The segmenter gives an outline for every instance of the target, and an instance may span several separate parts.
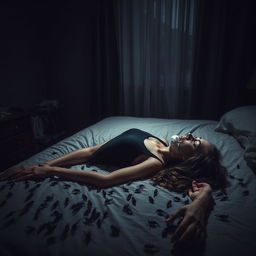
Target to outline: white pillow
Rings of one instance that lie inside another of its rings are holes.
[[[232,110],[224,114],[221,118],[214,131],[220,132],[227,133],[235,137],[243,148],[245,149],[244,155],[244,159],[245,159],[247,163],[252,169],[256,174],[256,106],[244,106]]]
[[[245,159],[249,167],[250,166],[255,172],[256,174],[256,136],[254,137],[250,137],[250,139],[248,145],[246,147],[244,155],[244,159]]]
[[[238,137],[239,135],[250,136],[256,136],[256,105],[252,106],[245,106],[234,109],[224,114],[221,118],[215,129],[215,131],[226,133],[228,133],[234,136],[234,137]]]

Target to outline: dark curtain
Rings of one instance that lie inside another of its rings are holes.
[[[214,119],[218,120],[223,113],[241,105],[255,104],[255,98],[251,95],[256,91],[249,91],[246,87],[251,76],[256,63],[255,58],[255,41],[254,37],[255,23],[253,1],[245,1],[241,2],[233,1],[199,1],[197,32],[194,71],[191,118]]]
[[[95,6],[97,11],[96,16],[92,38],[92,56],[93,54],[92,63],[93,68],[92,79],[92,83],[90,86],[90,113],[94,123],[104,118],[110,116],[119,115],[119,100],[118,96],[119,92],[119,80],[118,67],[117,44],[114,19],[113,6],[112,1],[107,1],[103,0],[101,1],[96,1]]]
[[[238,3],[235,1],[209,1],[197,0],[196,36],[195,40],[194,63],[192,73],[192,92],[190,95],[190,110],[186,117],[192,119],[208,119],[219,120],[222,114],[236,107],[247,105],[255,104],[255,91],[250,91],[246,87],[255,68],[256,62],[254,31],[255,30],[254,5],[251,0]],[[120,78],[121,80],[119,57],[119,51],[117,39],[118,34],[116,30],[118,26],[116,18],[116,1],[97,0],[95,4],[96,12],[96,18],[93,26],[92,47],[92,83],[90,86],[90,112],[94,122],[111,115],[119,115],[123,114],[122,107],[123,103]],[[141,113],[135,111],[132,115],[141,116]]]
[[[192,92],[190,96],[190,110],[186,117],[193,119],[210,119],[219,120],[222,114],[236,107],[253,104],[255,101],[255,91],[248,90],[246,86],[255,68],[255,59],[256,55],[254,50],[256,43],[254,38],[255,20],[253,11],[254,5],[251,0],[238,3],[235,1],[208,1],[198,0],[197,5],[197,17],[194,59],[194,63],[192,73]],[[96,116],[102,117],[111,114],[121,114],[122,104],[120,96],[120,79],[118,57],[118,47],[115,35],[115,28],[119,26],[113,18],[114,14],[113,8],[116,1],[99,1],[100,4],[97,21],[97,32],[95,37],[95,51],[97,52],[95,76],[96,85],[94,89],[97,94],[94,111]],[[133,115],[142,115],[135,111]]]

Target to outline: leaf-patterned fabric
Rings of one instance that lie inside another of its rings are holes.
[[[0,255],[7,255],[102,255],[106,256],[119,255],[172,255],[172,245],[170,241],[178,221],[166,226],[165,218],[182,206],[191,202],[190,198],[185,194],[176,193],[156,185],[149,179],[143,179],[104,189],[54,177],[39,181],[27,180],[14,183],[4,181],[0,182]],[[254,255],[256,248],[255,242],[256,232],[256,196],[256,177],[243,158],[243,150],[234,137],[229,135],[214,131],[217,121],[205,120],[172,120],[152,118],[118,117],[109,117],[65,139],[22,162],[19,164],[34,164],[58,157],[64,154],[80,148],[95,145],[110,139],[131,128],[137,128],[148,132],[160,138],[170,139],[173,134],[184,134],[190,132],[207,140],[216,146],[221,152],[223,165],[228,169],[230,185],[226,194],[217,191],[213,193],[215,204],[214,208],[210,215],[207,228],[207,238],[204,255],[208,256],[223,255]],[[117,166],[89,166],[85,164],[69,167],[78,170],[106,173],[115,170]]]

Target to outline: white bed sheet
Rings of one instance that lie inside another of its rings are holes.
[[[13,183],[0,182],[0,255],[74,255],[118,255],[171,255],[172,246],[170,242],[171,236],[166,234],[165,217],[186,203],[191,202],[188,196],[169,191],[159,186],[154,186],[149,179],[136,181],[105,189],[99,189],[75,182],[49,178],[39,182],[30,180]],[[67,138],[22,162],[19,164],[33,164],[48,160],[77,149],[101,143],[118,135],[129,128],[139,128],[161,138],[169,139],[174,134],[184,134],[190,132],[211,142],[220,150],[223,157],[222,164],[228,169],[230,185],[227,189],[227,195],[222,194],[218,191],[213,194],[216,204],[209,218],[207,230],[208,234],[204,255],[208,256],[225,255],[255,255],[256,251],[255,239],[256,235],[256,178],[254,173],[247,165],[243,157],[244,150],[232,136],[214,131],[217,122],[209,120],[172,120],[152,118],[118,117],[109,117]],[[115,166],[88,166],[82,164],[70,167],[74,169],[81,169],[85,171],[95,169],[103,173],[115,170]],[[171,201],[171,207],[166,206]]]

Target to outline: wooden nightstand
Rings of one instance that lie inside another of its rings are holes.
[[[32,155],[35,151],[32,127],[31,126],[30,115],[27,113],[14,113],[0,120],[0,172],[7,168],[16,164]]]

